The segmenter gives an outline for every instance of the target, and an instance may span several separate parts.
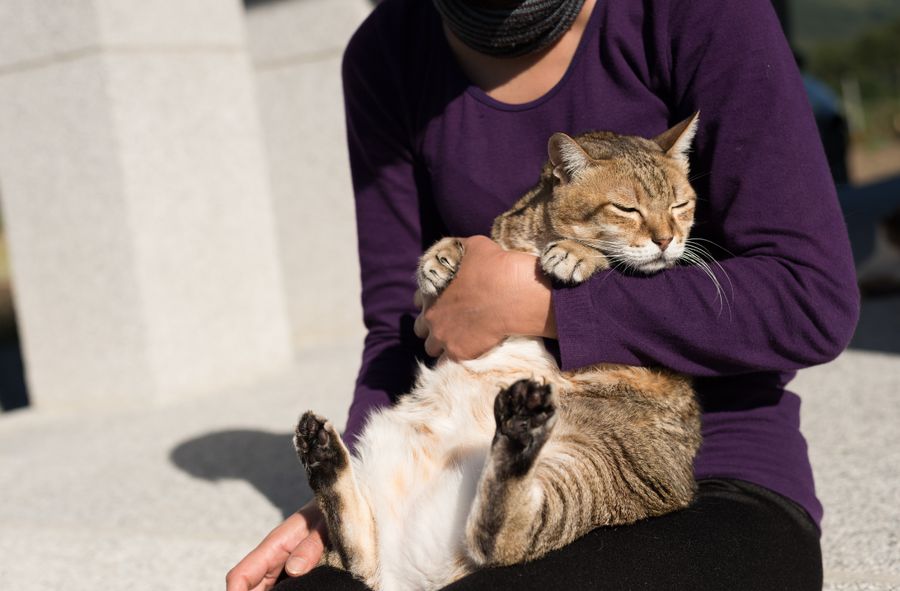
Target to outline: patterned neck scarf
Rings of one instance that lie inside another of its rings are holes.
[[[523,0],[510,7],[481,7],[469,0],[432,0],[447,26],[464,44],[478,52],[497,57],[516,57],[537,51],[550,45],[557,40],[569,29],[582,8],[585,0]]]

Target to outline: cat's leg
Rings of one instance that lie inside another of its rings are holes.
[[[552,433],[541,425],[554,399],[546,396],[549,404],[534,403],[535,395],[548,388],[528,381],[522,394],[510,397],[523,389],[521,381],[497,398],[497,434],[467,526],[467,542],[471,559],[478,564],[508,564],[535,558],[570,542],[598,526],[625,524],[688,506],[694,495],[693,459],[700,441],[699,410],[687,381],[665,381],[666,396],[650,397],[617,387],[593,386],[565,398]],[[535,442],[545,441],[539,454],[534,452]]]
[[[570,239],[563,239],[548,243],[544,248],[540,258],[541,266],[545,273],[565,283],[577,284],[585,281],[596,272],[609,267],[609,262],[605,255],[600,251]]]
[[[534,521],[541,508],[541,498],[536,493],[533,469],[539,454],[550,435],[557,418],[556,405],[552,387],[529,380],[520,380],[498,394],[494,410],[497,427],[488,460],[484,468],[473,505],[466,524],[466,542],[469,556],[478,566],[517,563],[528,555]]]
[[[375,522],[369,505],[357,486],[351,467],[349,454],[338,433],[331,423],[308,411],[301,418],[296,427],[294,441],[296,451],[307,471],[308,480],[327,523],[329,540],[334,552],[325,554],[322,563],[343,567],[370,584],[374,584],[377,573],[377,556]],[[335,560],[335,552],[340,562]]]
[[[455,275],[464,254],[463,242],[457,238],[444,238],[428,249],[420,259],[416,276],[419,289],[423,294],[430,296],[437,296],[446,288]]]

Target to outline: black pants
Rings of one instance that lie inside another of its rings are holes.
[[[562,590],[571,591],[592,590],[728,590],[802,591],[822,589],[822,562],[818,530],[803,510],[790,501],[766,489],[739,480],[711,479],[700,482],[698,496],[693,505],[687,509],[627,526],[597,529],[569,545],[530,563],[478,571],[446,587],[445,591]],[[322,567],[300,578],[283,580],[274,591],[328,590],[333,591],[367,591],[367,587],[344,572]]]

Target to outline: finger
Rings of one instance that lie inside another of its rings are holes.
[[[414,304],[417,308],[421,309],[424,305],[423,293],[417,288],[414,295]]]
[[[273,587],[281,568],[271,568],[267,570],[264,562],[257,555],[258,551],[252,552],[226,575],[226,591],[265,591]]]
[[[416,318],[414,324],[414,332],[420,339],[425,339],[429,336],[430,330],[428,323],[424,316],[424,313],[420,313]]]
[[[429,334],[425,342],[425,348],[426,352],[429,356],[437,358],[443,352],[444,348],[442,344],[431,334]]]
[[[442,352],[442,354],[452,361],[462,361],[468,359],[467,357],[461,356],[459,352],[454,349],[449,348],[445,348]]]
[[[226,591],[257,591],[271,588],[290,554],[297,544],[309,535],[308,517],[312,514],[305,508],[289,517],[286,521],[271,531],[261,543],[228,572],[226,576]]]
[[[497,246],[490,237],[482,235],[474,235],[463,240],[462,243],[464,249],[487,247],[492,245]]]
[[[270,548],[259,547],[249,554],[226,575],[226,591],[264,591],[273,587],[283,565],[289,554],[287,550],[281,551]]]
[[[285,570],[289,576],[299,576],[305,574],[318,564],[324,551],[324,542],[318,529],[314,529],[293,551],[285,564]]]
[[[250,591],[268,591],[274,587],[280,574],[280,569],[277,571],[271,571],[266,574],[261,582],[257,586],[252,588]]]
[[[257,548],[252,551],[226,574],[226,591],[243,591],[265,589],[273,585],[282,564],[289,554],[289,550],[270,545],[264,540]]]

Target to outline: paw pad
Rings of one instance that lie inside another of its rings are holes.
[[[525,447],[533,443],[535,439],[545,439],[552,425],[556,412],[556,406],[551,386],[540,384],[532,380],[521,380],[499,393],[495,401],[495,416],[498,432]]]

